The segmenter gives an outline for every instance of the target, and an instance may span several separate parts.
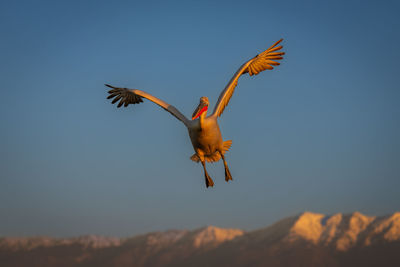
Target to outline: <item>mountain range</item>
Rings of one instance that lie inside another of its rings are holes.
[[[336,214],[329,216],[317,213],[306,212],[295,216],[286,218],[266,228],[248,232],[238,229],[227,229],[210,226],[194,230],[173,230],[162,232],[155,232],[129,238],[120,238],[97,236],[85,236],[74,238],[27,237],[0,237],[0,266],[117,266],[264,266],[330,266],[400,266],[400,212],[385,216],[367,216],[357,212],[350,214]]]

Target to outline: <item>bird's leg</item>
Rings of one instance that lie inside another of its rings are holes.
[[[209,186],[213,187],[214,185],[214,183],[210,176],[209,176],[205,166],[205,163],[204,158],[201,162],[203,166],[205,178],[206,187],[208,188]]]
[[[225,179],[227,183],[229,180],[233,180],[227,164],[224,156],[222,152],[220,150],[219,152],[223,160],[224,165],[225,169]]]

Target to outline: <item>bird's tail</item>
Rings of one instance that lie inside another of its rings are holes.
[[[204,157],[207,162],[211,162],[211,163],[219,161],[221,158],[221,156],[217,150],[216,152],[212,154],[204,155]],[[230,149],[232,142],[232,140],[228,140],[223,142],[222,153],[224,154]],[[199,156],[196,154],[194,154],[189,158],[193,161],[198,163],[200,160]]]
[[[225,154],[230,148],[232,144],[232,140],[226,140],[228,141],[224,141],[223,144],[223,153]]]

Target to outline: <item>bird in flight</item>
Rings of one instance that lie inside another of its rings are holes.
[[[193,113],[191,120],[184,116],[178,109],[146,92],[136,89],[120,88],[105,84],[108,87],[110,87],[108,99],[113,99],[112,104],[119,102],[117,106],[118,108],[122,106],[126,107],[130,104],[138,104],[143,102],[143,98],[151,101],[160,106],[186,125],[195,152],[190,159],[196,162],[201,162],[203,167],[206,187],[213,186],[214,184],[206,169],[206,162],[217,162],[222,158],[225,170],[225,181],[233,180],[225,158],[225,154],[229,149],[232,143],[232,140],[223,141],[218,123],[218,119],[222,114],[225,108],[228,104],[233,94],[239,78],[243,74],[256,75],[265,70],[272,70],[273,66],[280,65],[276,60],[282,60],[285,53],[280,51],[283,46],[277,46],[284,39],[281,39],[274,44],[269,48],[243,64],[233,76],[221,93],[215,106],[211,114],[207,116],[209,101],[207,97],[201,97],[199,104]]]

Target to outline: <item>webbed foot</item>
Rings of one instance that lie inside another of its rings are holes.
[[[233,180],[230,172],[228,166],[225,166],[225,181],[228,182],[230,181],[228,180]]]
[[[213,187],[214,185],[214,183],[210,176],[209,176],[207,172],[205,172],[205,179],[206,187],[208,188],[209,186]]]

